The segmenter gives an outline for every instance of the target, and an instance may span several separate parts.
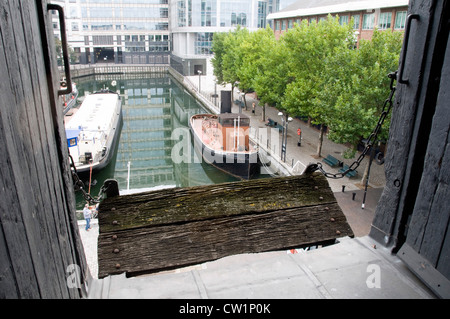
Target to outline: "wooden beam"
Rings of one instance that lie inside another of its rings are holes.
[[[105,199],[99,206],[99,216],[100,232],[98,246],[99,268],[99,277],[125,272],[132,273],[151,272],[214,260],[225,256],[243,253],[252,253],[304,246],[326,241],[345,236],[354,236],[332,192],[325,177],[317,173],[311,175],[264,179],[157,191]]]

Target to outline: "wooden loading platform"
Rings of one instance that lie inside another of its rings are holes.
[[[125,272],[130,275],[152,272],[206,262],[227,256],[244,253],[253,253],[303,247],[325,242],[332,242],[337,238],[347,236],[353,237],[353,233],[331,190],[325,177],[318,173],[308,175],[262,179],[185,188],[168,189],[132,195],[119,196],[105,199],[99,206],[99,218],[100,232],[98,242],[99,278]]]

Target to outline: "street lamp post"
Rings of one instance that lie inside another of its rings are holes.
[[[281,154],[281,161],[282,159],[285,163],[286,161],[286,153],[287,141],[288,123],[292,121],[293,121],[292,117],[288,117],[287,113],[286,115],[286,119],[282,116],[285,115],[281,112],[280,112],[277,114],[281,117],[282,121],[282,129],[283,127]]]
[[[214,98],[215,100],[214,105],[217,106],[217,96],[218,98],[217,91],[217,79],[214,80],[215,84]]]

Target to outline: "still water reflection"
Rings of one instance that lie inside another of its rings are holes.
[[[179,127],[188,130],[188,120],[191,115],[208,112],[175,80],[168,75],[139,74],[137,75],[110,75],[79,79],[75,81],[79,90],[79,97],[106,87],[113,91],[119,92],[122,98],[123,125],[116,155],[110,164],[102,171],[92,176],[91,195],[97,196],[105,179],[113,178],[118,181],[121,193],[137,190],[141,191],[166,187],[184,187],[235,181],[234,177],[224,173],[205,163],[199,163],[193,160],[194,152],[192,143],[189,142],[191,159],[180,163],[173,163],[171,155],[173,146],[180,141],[172,139],[172,132]],[[82,209],[84,201],[79,191],[77,197],[77,209]],[[80,177],[88,185],[89,173]]]

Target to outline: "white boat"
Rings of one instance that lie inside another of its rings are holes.
[[[122,104],[119,94],[107,90],[104,90],[88,95],[83,102],[79,109],[65,126],[67,140],[70,154],[76,167],[77,172],[85,172],[91,170],[98,170],[103,168],[110,162],[113,157],[119,136],[122,123]]]

